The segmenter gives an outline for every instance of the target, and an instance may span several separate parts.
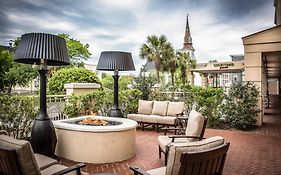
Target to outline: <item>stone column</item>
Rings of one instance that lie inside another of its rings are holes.
[[[202,73],[201,76],[201,86],[204,87],[208,87],[208,81],[207,74],[206,73]]]
[[[188,79],[190,84],[193,85],[194,85],[194,76],[193,71],[189,71],[188,74]]]
[[[263,81],[265,72],[263,68],[262,53],[258,52],[253,52],[249,53],[245,53],[244,58],[244,69],[245,81],[248,81],[254,83],[258,89],[259,93],[258,98],[257,108],[261,110],[257,117],[257,125],[260,126],[262,125],[263,118],[263,110],[264,112],[263,103],[263,94],[265,86],[264,82]]]
[[[66,90],[66,95],[80,95],[89,93],[99,89],[100,87],[101,89],[101,85],[96,83],[68,83],[70,84],[65,84],[64,87]]]

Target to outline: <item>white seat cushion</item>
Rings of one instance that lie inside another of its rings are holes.
[[[138,113],[139,114],[143,114],[150,115],[152,111],[153,103],[153,101],[139,100]]]
[[[156,115],[165,116],[167,113],[168,101],[154,101],[153,105],[152,114],[152,115]]]
[[[186,143],[174,143],[170,144],[168,156],[167,167],[166,171],[166,175],[174,175],[179,173],[180,165],[180,161],[181,155],[183,152],[187,152],[200,151],[215,147],[223,144],[224,143],[224,139],[223,138],[219,136],[214,136],[216,137],[212,137],[199,141],[192,142]]]
[[[62,165],[56,164],[57,165],[52,165],[52,166],[45,169],[41,171],[41,175],[50,175],[62,170],[68,168],[68,167]],[[77,175],[76,172],[77,171],[73,171],[71,172],[65,174],[67,175]],[[83,172],[81,170],[81,175],[89,175],[89,173]]]
[[[165,117],[158,118],[158,119],[157,123],[162,124],[174,125],[176,120],[176,117],[168,116],[163,116]]]
[[[177,114],[183,113],[184,107],[184,102],[169,102],[167,112],[167,116],[177,116]]]
[[[172,139],[167,136],[158,136],[158,143],[161,149],[166,153],[170,144],[172,143]],[[185,138],[175,138],[175,139],[173,143],[177,142],[178,143],[183,143],[190,142],[189,139]]]
[[[146,115],[142,117],[142,122],[151,123],[152,123],[156,124],[159,118],[161,118],[161,116],[157,115]]]
[[[44,175],[50,175],[62,170],[68,168],[68,167],[61,165],[58,164],[51,166],[41,171],[41,174]],[[74,172],[67,173],[66,175],[76,175],[76,171],[72,171]]]
[[[154,169],[153,169],[146,172],[152,175],[165,175],[166,171],[166,167],[162,167]]]
[[[128,114],[127,117],[129,119],[136,120],[134,121],[141,122],[144,115],[145,114]]]
[[[58,161],[49,157],[36,153],[35,155],[34,153],[35,157],[35,158],[40,169],[41,170],[42,170],[55,164],[58,164]]]

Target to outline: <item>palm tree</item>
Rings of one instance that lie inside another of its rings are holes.
[[[163,67],[163,63],[167,54],[165,53],[167,48],[169,44],[165,35],[162,35],[158,38],[157,36],[153,35],[149,36],[148,35],[146,43],[143,44],[140,49],[140,57],[147,60],[155,63],[155,67],[157,72],[157,82],[160,83],[160,74],[159,76],[160,71]]]
[[[171,74],[172,86],[174,86],[174,81],[175,73],[178,67],[178,61],[173,48],[171,44],[172,43],[167,43],[166,47],[165,48],[165,53],[164,58],[165,58],[163,67],[164,71],[170,71]]]
[[[181,77],[183,84],[185,84],[187,77],[187,73],[189,68],[194,67],[195,67],[196,63],[196,60],[195,59],[191,59],[189,55],[190,54],[185,52],[179,51],[178,51],[176,55],[178,60],[178,63],[180,67],[180,71]]]

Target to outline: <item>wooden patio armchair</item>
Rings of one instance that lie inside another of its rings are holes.
[[[57,160],[38,154],[34,154],[29,142],[24,140],[18,140],[14,138],[4,135],[0,135],[0,174],[11,175],[50,175],[75,174],[79,175],[83,174],[80,169],[86,166],[81,163],[70,167],[66,167],[62,165],[58,164]]]
[[[194,110],[192,110],[189,115],[189,120],[188,118],[187,126],[185,130],[185,135],[174,135],[162,136],[158,136],[159,150],[159,158],[161,158],[161,153],[164,153],[165,159],[165,165],[167,164],[167,160],[169,145],[174,142],[181,143],[189,142],[198,141],[202,140],[204,136],[205,130],[207,123],[207,118],[203,116],[199,113]]]
[[[204,150],[199,151],[195,151],[181,152],[179,155],[180,150],[175,149],[172,154],[175,154],[168,162],[167,166],[147,171],[147,172],[137,167],[129,167],[134,173],[134,175],[221,175],[223,171],[224,166],[227,152],[229,147],[229,142],[221,145]]]

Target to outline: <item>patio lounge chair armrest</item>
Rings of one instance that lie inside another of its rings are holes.
[[[130,167],[130,168],[134,173],[134,175],[150,175],[150,174],[143,170],[138,167],[134,166],[135,167]]]
[[[80,169],[86,166],[85,164],[81,163],[75,165],[62,170],[55,173],[52,175],[61,175],[74,171],[78,172],[77,173],[77,175],[81,175],[81,171]]]
[[[160,129],[164,131],[164,135],[168,134],[167,133],[167,131],[175,131],[176,132],[177,131],[182,132],[180,131],[185,131],[185,129],[181,128],[172,127],[170,128],[162,128]]]
[[[201,138],[197,136],[193,136],[179,135],[170,135],[167,137],[172,138],[172,142],[174,142],[174,139],[177,138],[192,138],[199,139]]]
[[[185,130],[182,128],[178,128],[172,127],[170,128],[162,128],[159,130],[163,130],[165,131],[168,130],[166,131],[171,130]]]

